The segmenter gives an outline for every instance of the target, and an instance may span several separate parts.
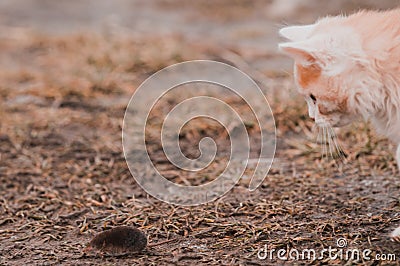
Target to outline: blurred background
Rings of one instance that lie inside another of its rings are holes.
[[[278,40],[277,31],[282,25],[311,23],[319,17],[327,15],[348,14],[364,8],[377,9],[385,9],[397,6],[399,1],[388,0],[376,1],[371,0],[335,1],[301,0],[261,0],[238,0],[196,1],[190,2],[182,0],[117,0],[113,1],[101,0],[95,1],[91,0],[75,1],[61,0],[57,1],[45,0],[3,0],[0,4],[0,23],[3,27],[0,34],[5,38],[17,30],[28,30],[38,33],[57,36],[80,32],[122,35],[135,39],[151,36],[161,37],[167,35],[174,35],[183,38],[187,41],[239,50],[257,67],[263,68],[267,65],[275,69],[282,67],[287,68],[290,61],[281,58],[277,59],[275,55]]]

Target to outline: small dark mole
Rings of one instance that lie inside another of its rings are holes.
[[[145,234],[137,228],[126,226],[118,226],[100,233],[95,236],[90,242],[85,250],[86,251],[90,250],[93,248],[98,250],[101,252],[106,252],[115,254],[120,253],[126,253],[139,252],[146,248],[147,244],[147,238]]]

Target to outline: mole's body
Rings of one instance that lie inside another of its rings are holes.
[[[124,226],[120,226],[107,230],[95,236],[88,245],[87,250],[93,248],[97,249],[102,252],[117,253],[125,253],[138,252],[146,248],[147,244],[147,238],[144,233],[137,229],[132,227]]]

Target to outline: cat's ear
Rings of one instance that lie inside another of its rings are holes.
[[[300,26],[291,26],[285,27],[279,30],[279,34],[283,37],[291,41],[302,41],[307,39],[311,34],[315,27],[315,23],[310,25]]]
[[[311,64],[313,64],[316,60],[316,59],[312,51],[309,47],[308,48],[307,42],[300,41],[302,42],[288,42],[279,44],[279,50],[293,58],[296,62],[304,65]]]

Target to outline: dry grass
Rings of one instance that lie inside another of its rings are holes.
[[[277,261],[260,261],[256,252],[266,244],[271,248],[314,248],[319,250],[330,245],[334,246],[337,238],[346,237],[350,248],[371,249],[374,253],[398,253],[398,245],[391,242],[386,235],[399,223],[400,200],[398,175],[391,151],[391,144],[375,135],[365,124],[359,124],[342,130],[338,137],[348,155],[348,164],[339,168],[331,159],[321,159],[320,147],[313,140],[312,123],[307,117],[304,103],[293,92],[281,89],[291,83],[289,76],[275,77],[267,93],[276,119],[279,141],[276,161],[263,185],[254,192],[248,192],[244,180],[222,199],[203,206],[187,208],[172,206],[149,197],[135,182],[128,170],[123,156],[121,142],[121,127],[125,108],[131,94],[141,81],[166,65],[195,58],[216,58],[220,52],[205,46],[192,44],[177,36],[133,40],[117,36],[80,35],[61,37],[48,37],[25,33],[0,40],[2,61],[0,75],[1,118],[0,131],[0,242],[0,264],[7,265],[77,265],[110,264],[191,265],[195,263],[206,265],[276,265]],[[122,257],[83,255],[82,250],[93,234],[116,225],[134,225],[146,232],[151,243],[173,238],[174,242],[154,247],[142,253]],[[193,157],[193,145],[203,136],[223,135],[223,129],[206,121],[198,121],[184,129],[182,136],[184,151]],[[168,171],[174,181],[180,182],[181,173],[168,167],[164,159],[157,164]],[[162,156],[158,142],[153,140],[149,145],[152,157]],[[227,98],[238,108],[246,108],[243,103]],[[248,128],[251,136],[257,137],[258,128]],[[226,147],[226,139],[220,137],[221,147]],[[193,182],[208,181],[191,176]],[[324,263],[337,264],[344,261],[332,260]],[[372,262],[363,262],[368,265],[377,265]]]

